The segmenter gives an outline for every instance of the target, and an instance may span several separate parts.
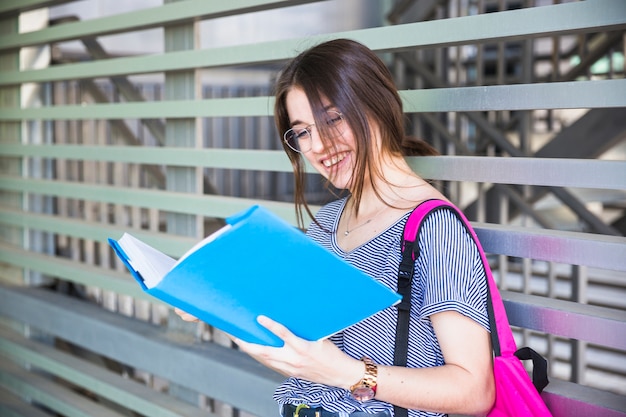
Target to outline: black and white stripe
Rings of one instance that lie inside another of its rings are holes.
[[[422,226],[418,242],[420,255],[416,261],[412,292],[408,363],[409,367],[428,367],[444,365],[442,353],[428,316],[439,312],[451,310],[456,311],[476,321],[485,328],[489,329],[486,307],[486,284],[485,273],[477,247],[461,221],[448,208],[434,212],[426,218]],[[383,232],[367,243],[349,252],[345,252],[337,245],[335,234],[340,216],[346,202],[345,198],[324,206],[318,213],[316,217],[322,228],[313,223],[307,233],[311,238],[384,284],[395,290],[397,286],[397,271],[401,259],[400,241],[404,225],[408,217],[408,213]],[[366,355],[379,364],[392,365],[397,311],[395,307],[391,307],[331,337],[332,342],[354,359]],[[296,404],[305,403],[311,406],[320,406],[332,412],[339,412],[343,417],[354,411],[376,412],[386,410],[393,414],[393,407],[389,404],[374,400],[363,403],[354,400],[346,390],[289,377],[276,391],[274,397],[279,404],[291,403]],[[443,414],[409,410],[409,416],[440,416]]]

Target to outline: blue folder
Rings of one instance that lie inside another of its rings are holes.
[[[116,240],[109,239],[110,244],[144,290],[151,295],[191,314],[203,321],[244,341],[273,346],[282,346],[282,340],[257,323],[256,318],[260,315],[265,315],[284,325],[297,336],[312,341],[326,338],[399,302],[400,297],[397,293],[317,244],[299,230],[261,206],[253,206],[226,219],[231,227],[208,244],[198,248],[181,262],[175,265],[155,287],[147,288],[141,275]]]

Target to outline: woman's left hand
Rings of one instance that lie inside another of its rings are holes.
[[[232,338],[239,348],[262,364],[284,375],[304,379],[315,382],[344,388],[348,388],[362,377],[364,366],[362,362],[346,355],[329,340],[311,342],[298,337],[292,333],[284,326],[264,316],[258,316],[258,322],[284,341],[284,346],[278,348],[245,342],[239,339]]]

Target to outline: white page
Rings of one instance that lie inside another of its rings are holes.
[[[174,259],[164,254],[156,249],[127,233],[126,232],[118,242],[128,257],[132,266],[142,277],[147,288],[151,288],[157,285],[168,272],[169,272],[176,262]]]
[[[219,236],[229,230],[232,226],[227,224],[195,245],[188,251],[177,261],[131,235],[125,232],[118,242],[127,255],[132,266],[142,277],[147,288],[152,288],[157,285],[168,272],[177,264],[181,262],[192,253],[216,239]]]

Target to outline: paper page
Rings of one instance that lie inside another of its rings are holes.
[[[168,272],[169,272],[176,262],[174,259],[164,254],[156,249],[127,233],[126,232],[118,242],[127,255],[132,266],[142,277],[147,288],[151,288],[157,285]]]

